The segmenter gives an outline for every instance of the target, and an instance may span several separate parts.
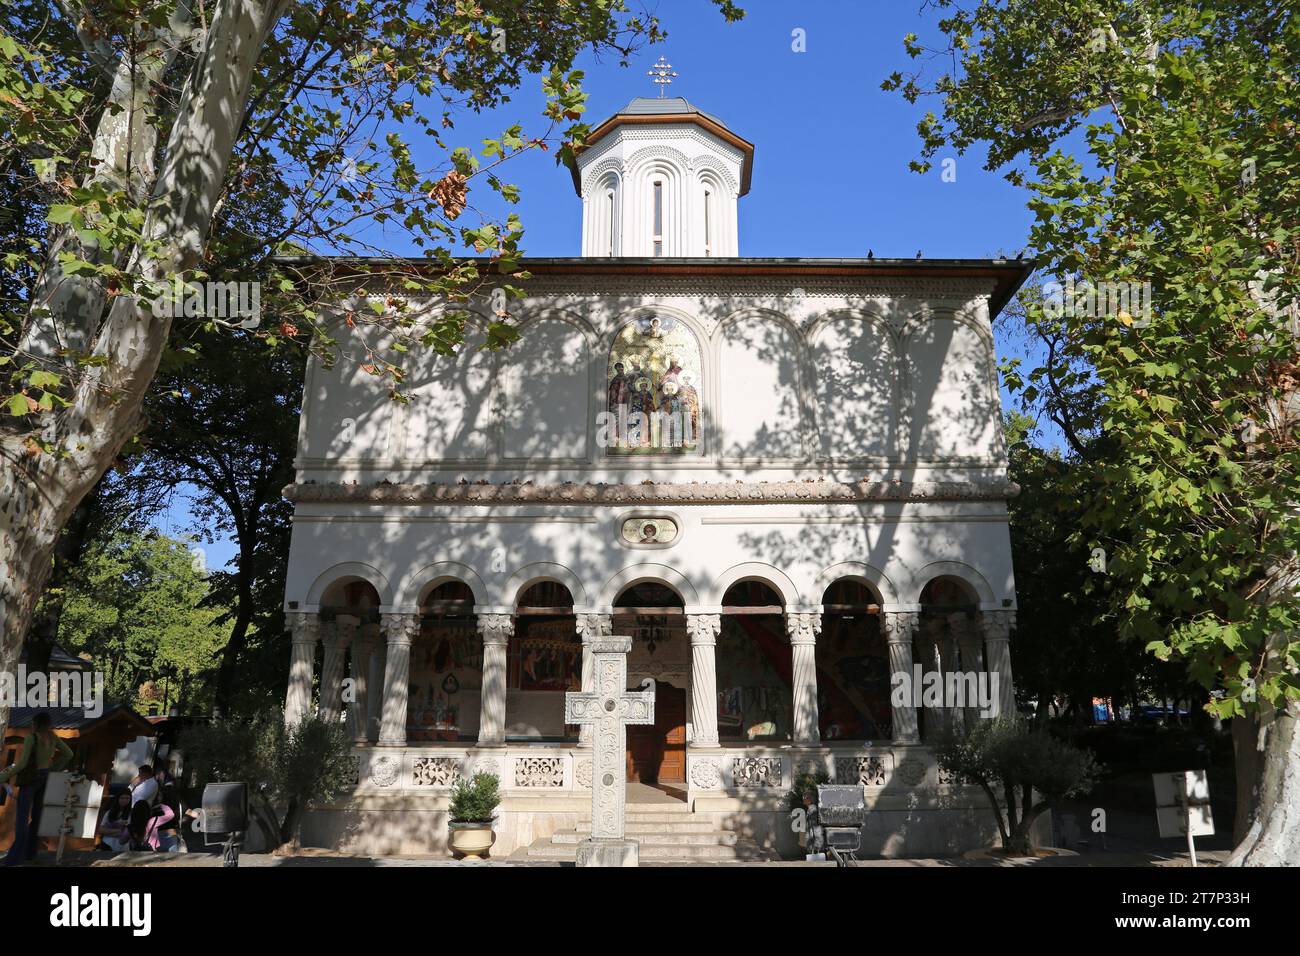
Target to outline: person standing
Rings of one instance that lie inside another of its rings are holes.
[[[25,737],[20,754],[14,765],[0,772],[0,782],[12,796],[13,788],[9,782],[12,778],[19,788],[14,829],[14,839],[3,861],[4,866],[17,865],[34,860],[39,846],[39,828],[45,792],[51,770],[62,770],[73,760],[73,754],[69,746],[53,733],[49,713],[39,712],[33,718],[31,732]]]
[[[159,788],[154,769],[151,765],[146,764],[139,767],[137,776],[128,784],[131,792],[131,807],[129,829],[131,840],[131,850],[136,851],[147,849],[145,842],[147,826]]]

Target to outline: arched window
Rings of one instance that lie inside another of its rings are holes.
[[[629,322],[615,337],[607,367],[607,410],[612,428],[604,447],[612,454],[678,454],[696,451],[699,447],[702,418],[703,385],[701,352],[694,334],[684,323],[667,316],[653,316]]]
[[[714,216],[712,206],[713,195],[711,189],[705,188],[703,196],[704,234],[704,257],[711,257],[713,253],[713,220]]]
[[[664,220],[664,190],[662,181],[656,180],[653,185],[653,226],[652,239],[653,257],[659,257],[663,255]]]

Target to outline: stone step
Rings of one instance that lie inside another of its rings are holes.
[[[641,811],[628,810],[625,815],[625,822],[630,823],[666,823],[683,822],[690,819],[692,815],[689,809],[679,812]],[[579,825],[590,825],[591,819],[590,812],[578,814],[577,821]]]
[[[698,861],[760,860],[768,858],[755,844],[747,843],[730,846],[708,845],[668,845],[642,841],[639,848],[639,858],[644,860],[693,862]],[[541,843],[532,845],[527,852],[528,858],[573,861],[576,857],[576,844]]]
[[[688,833],[658,833],[642,834],[628,826],[627,836],[640,841],[645,845],[678,846],[735,846],[739,840],[736,833],[728,831],[711,831]],[[589,839],[589,832],[561,831],[552,835],[552,843],[571,845]]]
[[[626,832],[633,835],[640,834],[673,833],[709,833],[718,832],[717,826],[707,821],[696,821],[692,820],[679,822],[675,821],[656,821],[648,822],[638,821],[628,822],[625,826]],[[576,829],[580,832],[589,834],[592,828],[590,822],[581,822]]]

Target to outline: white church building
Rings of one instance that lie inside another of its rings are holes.
[[[503,797],[493,854],[564,858],[589,822],[593,758],[588,733],[564,723],[564,692],[591,688],[589,642],[605,635],[630,635],[629,690],[653,680],[656,724],[627,729],[629,835],[642,841],[642,859],[774,858],[797,851],[784,797],[801,772],[866,785],[865,854],[945,855],[993,842],[984,795],[941,774],[931,746],[944,732],[983,718],[975,700],[963,707],[892,693],[891,674],[991,675],[995,707],[1014,709],[1010,645],[1016,605],[1006,502],[1017,490],[1008,480],[991,322],[1028,274],[1027,263],[1003,260],[743,258],[738,247],[738,205],[750,188],[755,147],[717,118],[678,98],[639,98],[595,128],[571,173],[583,207],[581,258],[527,259],[526,297],[511,304],[520,340],[492,353],[474,322],[454,357],[412,352],[403,404],[355,361],[309,364],[301,421],[286,602],[293,644],[285,718],[292,722],[312,707],[349,724],[359,764],[354,792],[307,814],[304,843],[368,853],[446,853],[448,792],[455,781],[486,769],[499,775]]]

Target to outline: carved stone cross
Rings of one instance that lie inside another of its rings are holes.
[[[626,659],[632,643],[631,637],[603,637],[590,644],[593,661],[592,693],[567,693],[565,701],[565,724],[592,726],[593,771],[592,778],[592,837],[578,846],[577,861],[578,866],[636,866],[638,862],[638,842],[625,839],[625,761],[627,724],[654,724],[654,689],[632,692],[626,692]]]

